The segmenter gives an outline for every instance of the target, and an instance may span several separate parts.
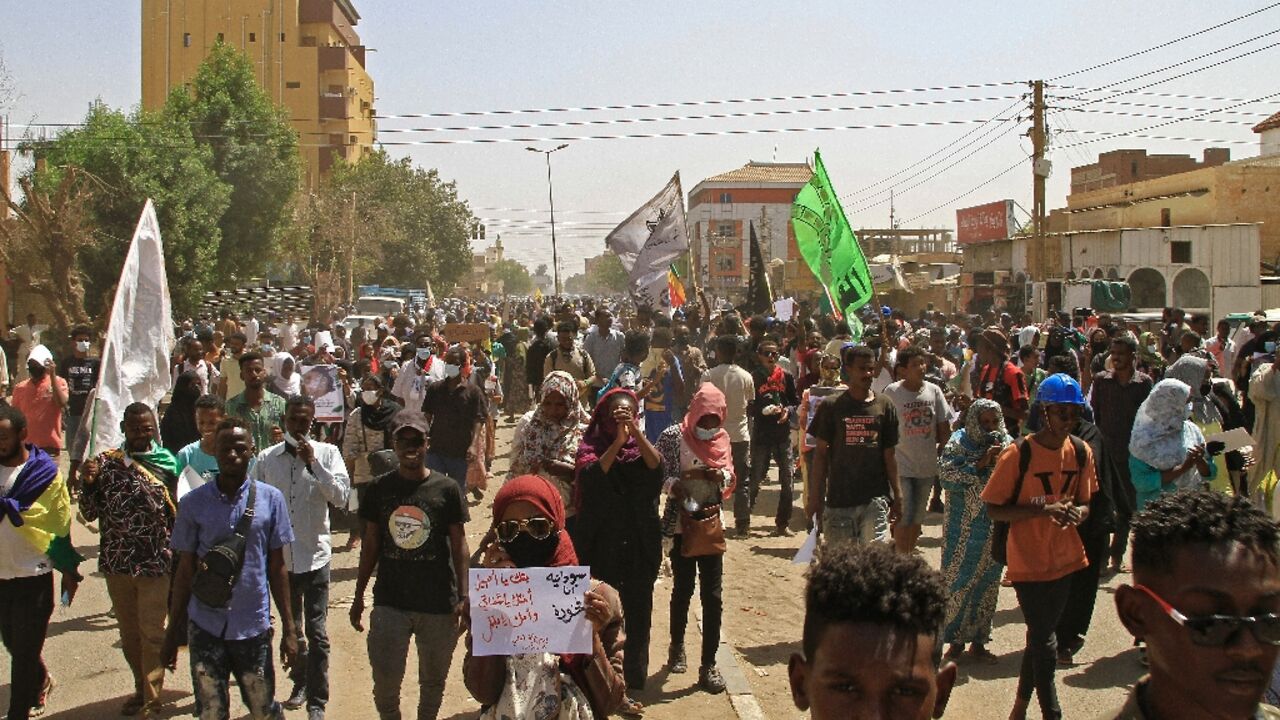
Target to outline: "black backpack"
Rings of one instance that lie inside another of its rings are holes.
[[[1019,470],[1011,499],[1004,505],[1016,505],[1020,493],[1024,478],[1031,461],[1032,450],[1029,438],[1023,437],[1015,441],[1018,447],[1019,457]],[[993,520],[991,554],[993,559],[1003,565],[1007,565],[1007,545],[1010,523],[1006,521],[999,521]],[[1085,447],[1085,443],[1081,438],[1070,434],[1069,439],[1074,451],[1078,470],[1083,471],[1087,457]]]
[[[246,538],[255,515],[256,481],[248,480],[250,484],[245,510],[231,534],[214,544],[198,562],[191,589],[193,595],[202,603],[212,608],[223,609],[230,607],[233,591],[244,564],[246,549]]]

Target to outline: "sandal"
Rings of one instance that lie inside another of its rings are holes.
[[[623,717],[636,718],[642,717],[645,709],[643,704],[625,695],[621,705],[617,710],[617,714]]]
[[[943,660],[955,661],[959,660],[963,652],[964,648],[963,644],[957,643],[949,644],[948,650],[943,655]]]
[[[125,701],[120,710],[120,714],[124,716],[133,716],[139,713],[142,709],[144,705],[144,697],[140,694],[135,694]]]
[[[984,646],[980,645],[973,645],[968,652],[969,656],[982,663],[988,665],[996,665],[999,661],[999,657]]]

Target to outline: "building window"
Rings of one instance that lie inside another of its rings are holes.
[[[1138,175],[1138,165],[1137,161],[1131,161],[1130,170],[1132,179],[1136,179]]]
[[[252,32],[251,31],[248,35],[248,42],[256,42],[256,33]]]
[[[734,236],[735,227],[733,222],[718,222],[716,228],[716,235],[723,237],[730,237]]]
[[[279,38],[280,42],[285,42],[286,38],[286,36],[284,32],[280,33]]]
[[[357,136],[355,135],[350,135],[349,138],[349,144],[353,146],[357,145],[358,141]]]
[[[1175,241],[1170,244],[1171,263],[1176,264],[1190,264],[1192,261],[1192,243],[1189,241]]]
[[[328,94],[336,96],[342,96],[343,92],[343,85],[328,85]]]
[[[224,34],[222,33],[217,33],[216,40],[219,44],[220,43],[224,42]]]
[[[720,194],[719,199],[720,204],[728,204],[732,203],[732,197],[731,193],[725,192]]]
[[[183,47],[191,47],[191,34],[188,32],[183,32]]]
[[[722,273],[732,273],[735,269],[735,259],[732,255],[722,254],[716,257],[716,269]]]
[[[1161,219],[1160,226],[1165,227],[1169,227],[1172,225],[1171,216],[1171,208],[1161,208]]]
[[[286,89],[300,89],[301,85],[300,81],[287,81],[286,84]]]

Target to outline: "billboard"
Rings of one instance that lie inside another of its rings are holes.
[[[957,240],[960,244],[983,242],[1008,238],[1017,228],[1013,214],[1014,200],[1004,200],[977,206],[956,210],[957,224]]]

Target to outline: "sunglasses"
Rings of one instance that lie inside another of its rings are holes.
[[[495,529],[498,540],[504,543],[513,541],[522,530],[536,540],[543,540],[550,536],[554,527],[553,523],[545,517],[536,516],[527,519],[503,521],[496,524]]]
[[[775,351],[760,351],[759,354],[764,357],[773,358],[779,357],[779,352]]]
[[[1207,647],[1222,647],[1232,644],[1243,627],[1248,627],[1258,642],[1280,647],[1280,615],[1268,614],[1253,616],[1211,615],[1196,617],[1188,617],[1179,611],[1149,588],[1141,584],[1134,584],[1134,588],[1144,592],[1154,600],[1168,616],[1188,631],[1189,637],[1194,644]]]

